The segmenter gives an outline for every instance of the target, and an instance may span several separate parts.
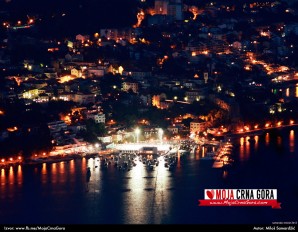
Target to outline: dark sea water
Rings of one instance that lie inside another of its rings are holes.
[[[255,137],[256,143],[249,143],[248,138],[239,138],[234,141],[235,147],[233,152],[235,156],[235,162],[233,168],[228,171],[212,168],[212,161],[201,159],[201,150],[193,154],[183,155],[178,159],[177,169],[170,171],[161,164],[152,171],[147,170],[141,163],[129,171],[120,171],[112,165],[107,168],[101,168],[99,158],[79,159],[61,163],[20,166],[0,170],[0,224],[146,224],[271,224],[275,222],[298,221],[298,130],[283,129]],[[204,198],[204,192],[206,188],[211,189],[230,188],[277,189],[279,202],[281,202],[281,209],[273,209],[269,207],[214,207],[198,206],[198,200]],[[86,175],[87,167],[91,167],[91,176],[88,183]]]

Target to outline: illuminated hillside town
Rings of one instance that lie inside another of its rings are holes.
[[[114,168],[124,172],[134,172],[140,164],[148,172],[176,172],[187,157],[194,155],[194,160],[210,162],[209,170],[221,170],[223,178],[231,170],[241,166],[239,160],[248,160],[249,149],[258,149],[259,143],[269,144],[269,139],[276,136],[276,146],[282,143],[281,131],[289,131],[289,154],[295,153],[295,134],[298,123],[298,2],[289,0],[220,0],[177,0],[83,1],[47,3],[46,8],[34,1],[9,0],[0,2],[0,168],[3,173],[2,181],[13,172],[16,178],[18,168],[40,167],[42,172],[49,171],[46,165],[73,165],[77,162],[84,162],[83,176],[88,165],[92,181],[95,176],[93,170]],[[89,193],[93,185],[86,186]]]

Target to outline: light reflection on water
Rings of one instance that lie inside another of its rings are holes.
[[[240,161],[244,161],[250,159],[251,153],[254,153],[251,148],[253,147],[254,151],[258,151],[260,149],[260,144],[262,145],[261,146],[270,147],[274,146],[273,150],[274,149],[277,149],[278,151],[282,151],[284,143],[287,142],[289,150],[292,154],[295,150],[295,130],[293,129],[286,132],[282,132],[282,130],[274,131],[271,133],[267,132],[263,135],[256,135],[252,137],[243,137],[239,138],[239,149],[237,149],[237,151],[239,155],[239,159]],[[253,138],[254,138],[254,142],[252,142],[248,139]]]
[[[294,152],[295,148],[295,135],[294,130],[291,130],[289,136],[289,144],[290,152]]]
[[[12,167],[9,167],[8,176],[8,185],[6,185],[8,188],[8,193],[9,195],[7,196],[12,197],[13,195],[13,191],[14,193],[15,188],[18,188],[15,185],[15,174],[18,174],[14,171],[14,167],[10,166]]]
[[[69,170],[70,168],[70,173],[71,175],[75,173],[75,162],[76,161],[72,160],[70,162],[69,168],[70,166]]]
[[[128,221],[128,223],[140,223],[145,220],[144,216],[146,216],[143,211],[144,207],[148,210],[152,210],[151,209],[150,205],[147,204],[148,202],[146,198],[148,197],[145,189],[150,190],[150,186],[146,186],[146,181],[144,177],[146,177],[146,172],[143,166],[144,166],[142,162],[137,162],[137,165],[130,171],[129,180],[128,178],[127,188],[123,194],[128,198],[130,203],[126,206],[130,208],[126,208],[124,207],[123,211],[129,211],[131,215],[125,215],[124,220],[124,221]]]
[[[51,176],[51,181],[52,183],[56,183],[57,181],[57,163],[53,163],[50,167],[51,167],[51,172],[50,170]]]
[[[22,185],[23,180],[22,169],[22,165],[19,164],[17,167],[17,181],[18,185]]]
[[[283,97],[296,97],[297,99],[298,95],[298,86],[293,86],[283,89],[283,93],[282,91]]]
[[[41,175],[41,179],[42,183],[46,183],[47,181],[47,177],[48,179],[47,174],[47,164],[45,163],[42,164]]]
[[[59,162],[58,165],[58,170],[57,174],[58,180],[60,183],[65,183],[66,181],[67,175],[65,175],[65,162],[63,161],[64,162]]]
[[[194,153],[195,157],[195,160],[199,160],[200,158],[199,152],[200,153],[201,152],[202,153],[202,157],[204,157],[205,153],[204,155],[204,147],[202,147],[202,152],[200,148],[201,147],[197,147],[197,148]]]
[[[99,158],[86,158],[56,163],[45,163],[35,166],[19,166],[1,169],[0,176],[1,205],[6,204],[7,215],[13,215],[19,209],[23,210],[25,215],[26,210],[20,207],[28,208],[27,197],[34,193],[34,201],[29,202],[38,208],[34,216],[47,220],[50,211],[52,218],[56,216],[63,220],[69,215],[68,220],[74,222],[76,220],[100,222],[107,220],[129,224],[173,222],[176,214],[176,220],[184,220],[191,223],[197,213],[196,202],[199,198],[200,191],[206,187],[222,186],[222,179],[213,173],[221,172],[221,176],[228,184],[231,176],[238,176],[239,173],[212,169],[212,161],[200,160],[199,156],[204,154],[207,149],[202,147],[191,155],[182,155],[178,157],[177,168],[173,171],[169,171],[164,165],[163,158],[153,171],[147,170],[144,164],[140,162],[129,171],[119,170],[111,164],[108,168],[103,168]],[[251,156],[261,150],[260,157],[269,149],[275,148],[275,142],[289,144],[289,152],[295,152],[295,133],[292,129],[286,136],[278,136],[273,139],[267,134],[263,136],[254,136],[255,143],[251,143],[247,138],[241,138],[237,141],[239,145],[233,152],[244,164]],[[222,209],[201,209],[202,215],[195,220],[211,220],[211,215],[204,216],[204,212],[216,213]],[[91,177],[89,182],[86,181],[87,166],[91,168]],[[178,202],[188,202],[189,198],[194,205],[189,206]],[[270,157],[276,155],[270,150],[266,155]],[[1,215],[4,221],[8,220],[9,216]],[[45,204],[42,209],[37,207],[40,203]],[[243,179],[233,185],[236,186],[240,185]],[[15,201],[15,205],[8,204],[13,200]],[[28,191],[25,195],[22,191]],[[90,191],[87,191],[87,184]],[[246,173],[241,174],[245,177]],[[189,218],[185,219],[186,214]],[[259,180],[251,178],[255,181]],[[191,213],[193,209],[195,213]],[[247,210],[245,214],[249,214]]]
[[[268,132],[267,132],[265,136],[265,142],[266,146],[268,146],[270,141],[270,136]]]
[[[5,169],[3,168],[1,169],[0,182],[0,189],[1,191],[0,192],[2,193],[5,192],[5,186],[6,182],[5,177]],[[1,193],[1,196],[0,197],[3,195]]]
[[[10,166],[9,171],[8,179],[9,183],[9,186],[12,187],[13,187],[14,181],[14,171],[12,166]]]
[[[205,157],[206,153],[206,150],[204,146],[202,148],[202,157]]]
[[[244,152],[245,156],[244,154],[244,159],[247,160],[249,158],[250,152],[249,152],[251,144],[249,140],[250,138],[248,135],[245,139],[245,145]]]
[[[259,140],[259,136],[257,135],[255,137],[254,135],[255,142],[255,144],[254,147],[256,151],[258,148]]]
[[[245,158],[245,148],[244,147],[245,141],[243,137],[241,137],[240,140],[240,145],[239,156],[240,160],[244,160]]]
[[[87,171],[86,167],[89,167],[91,172],[91,175],[89,180],[87,176],[86,179],[86,190],[88,191],[92,191],[97,194],[98,194],[101,189],[101,181],[100,162],[99,158],[90,158],[92,159],[88,159],[86,162],[82,162],[82,172],[87,172]],[[84,164],[88,165],[85,167]]]
[[[286,88],[286,97],[289,97],[290,95],[290,89],[288,88]]]
[[[223,172],[223,177],[225,180],[228,176],[228,172],[229,171],[225,170]]]
[[[277,138],[277,145],[280,146],[282,145],[282,138],[283,137],[279,136]]]
[[[181,156],[180,152],[178,152],[177,159],[177,167],[175,167],[179,170],[181,167]]]

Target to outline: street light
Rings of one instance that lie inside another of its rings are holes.
[[[158,132],[160,140],[161,145],[162,143],[162,141],[163,131],[160,127],[158,131]]]
[[[138,144],[139,140],[140,129],[138,128],[135,129],[136,137],[136,141]]]

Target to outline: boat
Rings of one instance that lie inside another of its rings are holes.
[[[229,155],[224,155],[220,156],[216,156],[216,158],[215,159],[212,167],[215,168],[229,168],[233,165],[234,161]]]
[[[215,168],[222,168],[224,164],[222,160],[220,159],[215,159],[215,160],[212,167]]]

